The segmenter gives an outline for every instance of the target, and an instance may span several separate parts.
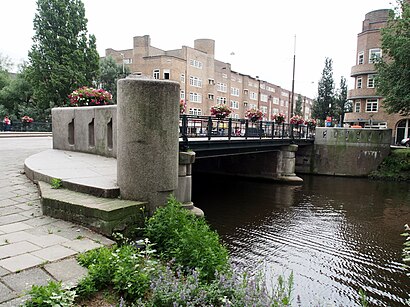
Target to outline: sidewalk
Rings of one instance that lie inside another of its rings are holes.
[[[18,306],[28,297],[24,294],[34,285],[45,285],[51,280],[62,281],[66,283],[74,283],[85,274],[85,270],[77,264],[74,257],[79,253],[105,245],[113,244],[112,241],[83,227],[67,222],[42,215],[37,186],[30,181],[23,173],[24,160],[31,155],[44,151],[52,147],[52,137],[0,137],[0,195],[0,306]]]

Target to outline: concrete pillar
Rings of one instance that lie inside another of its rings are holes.
[[[195,161],[195,152],[189,151],[191,152],[179,152],[179,159],[178,182],[178,187],[174,194],[176,199],[181,202],[182,206],[193,213],[198,216],[204,216],[204,212],[200,209],[194,206],[192,200],[192,165]]]
[[[280,153],[278,156],[277,172],[278,176],[278,180],[291,183],[302,183],[303,179],[295,175],[295,170],[296,156],[295,154],[298,149],[298,145],[292,144],[291,145],[283,146],[281,148]]]
[[[117,123],[118,130],[117,139],[117,182],[120,189],[120,194],[123,199],[147,201],[149,205],[148,211],[151,215],[157,207],[166,205],[167,199],[177,187],[178,183],[179,108],[179,94],[180,88],[177,82],[137,78],[127,78],[118,81],[118,92]]]

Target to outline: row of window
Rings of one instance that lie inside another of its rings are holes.
[[[375,63],[382,55],[382,50],[379,48],[374,48],[369,50],[369,58],[368,63]],[[357,60],[358,65],[364,64],[364,51],[362,51],[358,53],[358,62]]]
[[[367,88],[374,88],[375,86],[375,81],[376,75],[372,74],[367,76]],[[363,82],[362,77],[357,77],[356,80],[356,88],[360,89],[361,88],[363,87]]]
[[[367,99],[366,101],[365,112],[378,112],[378,107],[379,103],[378,99]],[[355,101],[355,112],[361,112],[361,102],[362,101],[359,100]]]

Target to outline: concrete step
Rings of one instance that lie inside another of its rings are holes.
[[[31,156],[25,160],[24,168],[27,177],[33,181],[42,181],[50,183],[54,179],[60,179],[63,187],[77,192],[89,194],[99,197],[112,198],[117,198],[120,194],[120,190],[116,182],[116,159],[96,155],[77,152],[50,149]]]
[[[9,132],[3,131],[1,132],[0,133],[0,138],[6,138],[25,137],[44,137],[48,136],[50,137],[52,136],[52,132],[15,132],[13,131]]]
[[[111,237],[113,233],[118,232],[130,231],[135,227],[142,227],[144,220],[146,203],[144,202],[99,197],[62,188],[58,189],[53,189],[50,184],[42,181],[38,181],[38,185],[41,198],[43,214],[53,217],[80,224],[104,235]]]

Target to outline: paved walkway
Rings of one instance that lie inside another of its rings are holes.
[[[112,241],[81,226],[42,215],[38,193],[37,186],[27,179],[23,172],[24,161],[27,157],[51,148],[53,143],[51,137],[33,137],[5,138],[1,137],[0,142],[0,279],[0,306],[18,306],[28,297],[24,294],[34,285],[42,285],[47,284],[49,280],[58,280],[67,283],[74,283],[85,274],[85,270],[79,266],[74,258],[76,254],[107,244],[112,244]]]

